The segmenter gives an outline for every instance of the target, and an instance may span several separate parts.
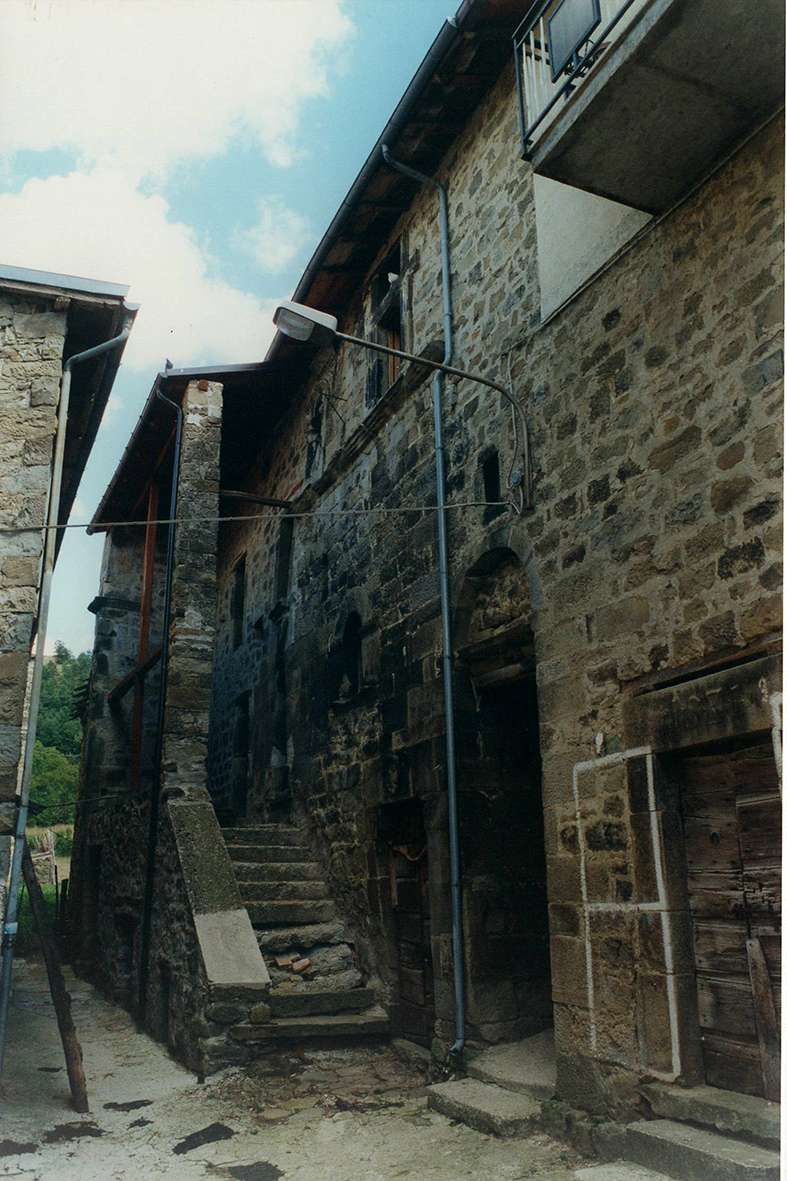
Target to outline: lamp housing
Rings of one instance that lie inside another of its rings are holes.
[[[307,343],[316,347],[323,347],[331,343],[337,331],[338,322],[335,316],[292,301],[283,301],[277,308],[273,317],[274,324],[282,334],[299,343]]]

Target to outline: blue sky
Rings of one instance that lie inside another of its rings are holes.
[[[169,356],[176,366],[261,359],[271,338],[270,311],[277,298],[288,295],[429,46],[457,0],[124,0],[4,0],[0,7],[0,260],[6,263],[130,284],[129,298],[142,306],[71,519],[88,521],[110,479],[158,370]],[[48,648],[58,639],[77,651],[92,647],[93,618],[85,608],[98,590],[102,540],[71,529],[62,548],[54,585]]]

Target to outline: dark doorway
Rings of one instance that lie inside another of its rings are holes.
[[[781,964],[781,795],[771,742],[749,742],[686,753],[678,764],[688,876],[688,891],[693,931],[700,1028],[706,1082],[711,1086],[778,1099],[778,1082]]]
[[[470,1024],[485,1041],[520,1039],[548,1028],[553,1024],[545,853],[536,685],[534,675],[506,678],[506,669],[477,678],[476,741],[469,735],[460,778],[460,798],[467,934],[468,1014]]]

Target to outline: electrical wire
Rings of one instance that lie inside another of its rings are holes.
[[[96,529],[102,531],[118,527],[145,527],[149,525],[221,523],[266,520],[330,518],[340,516],[362,516],[403,514],[415,512],[424,513],[452,509],[483,508],[506,506],[517,508],[511,501],[471,501],[446,504],[442,510],[436,504],[373,508],[300,511],[275,511],[255,514],[205,516],[146,519],[133,519],[102,522]],[[93,522],[83,523],[47,524],[8,526],[0,526],[0,534],[11,534],[73,529],[89,529]]]

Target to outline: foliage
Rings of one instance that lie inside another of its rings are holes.
[[[58,858],[66,858],[71,856],[73,849],[73,828],[69,828],[61,831],[56,831],[55,836],[55,856]]]
[[[88,652],[75,657],[62,643],[57,642],[54,659],[46,661],[43,671],[31,784],[31,812],[41,815],[43,823],[73,822],[73,806],[76,796],[81,746],[81,722],[71,716],[75,690],[84,683],[90,674],[91,658]],[[68,856],[70,850],[57,855]]]
[[[73,759],[79,759],[81,746],[81,725],[78,719],[71,717],[74,692],[89,676],[91,667],[91,656],[85,652],[75,658],[62,643],[58,642],[54,658],[45,663],[42,674],[41,696],[37,726],[37,740],[45,747],[52,748]]]
[[[76,796],[79,771],[79,761],[63,754],[58,750],[43,745],[37,741],[35,743],[30,795],[36,814],[39,808],[44,809],[42,820],[52,822],[73,820],[73,806]]]

